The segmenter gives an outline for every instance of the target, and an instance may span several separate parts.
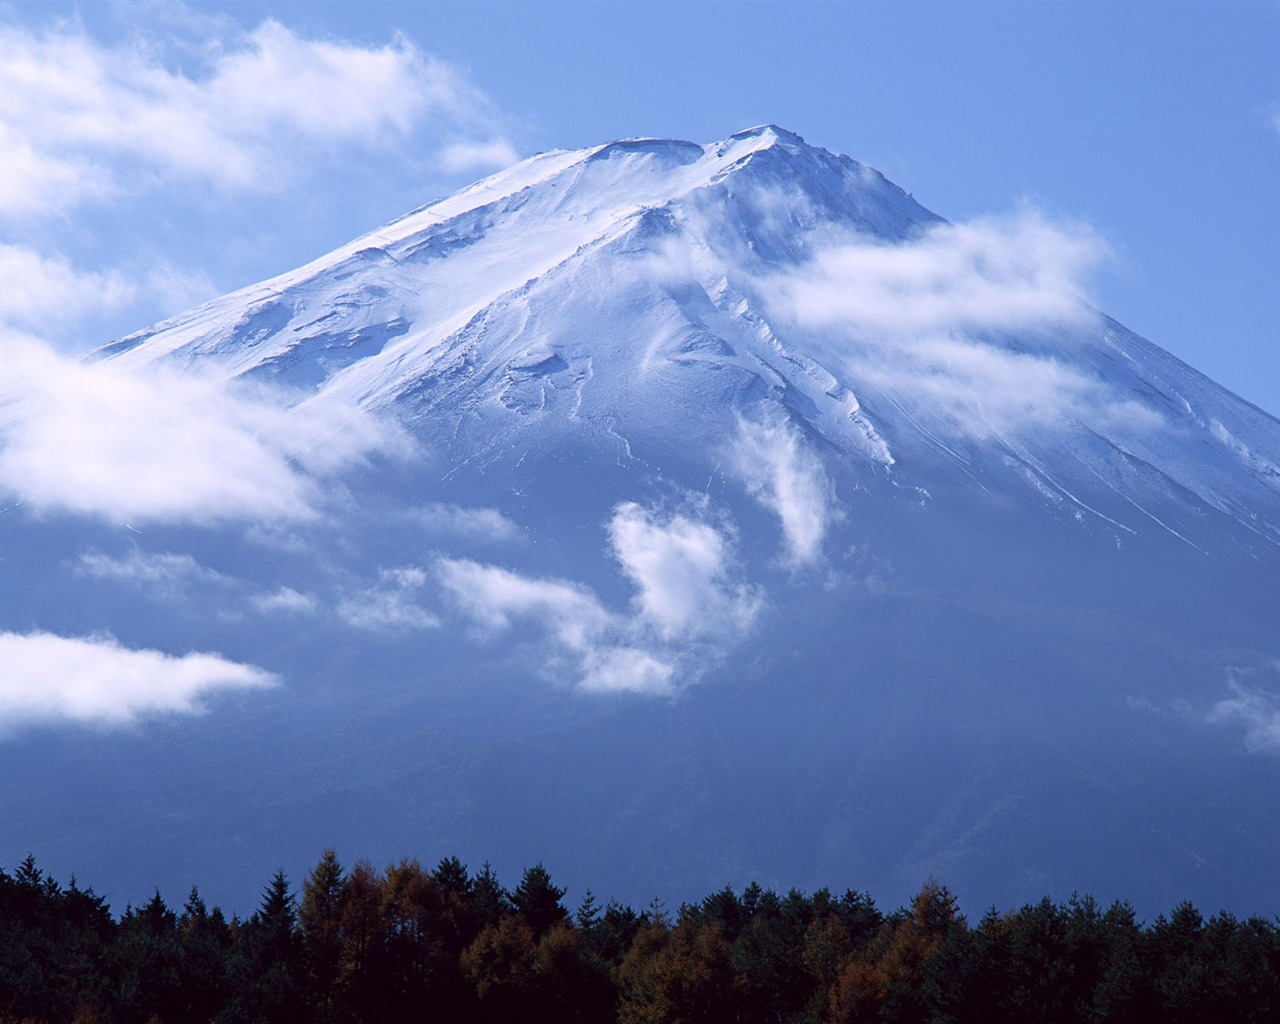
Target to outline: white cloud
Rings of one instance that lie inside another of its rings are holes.
[[[145,268],[86,270],[77,267],[63,255],[43,253],[29,246],[0,243],[0,331],[17,329],[39,333],[44,338],[72,339],[72,347],[83,347],[84,324],[156,308],[170,312],[187,308],[216,294],[216,287],[205,273],[179,270],[162,260],[151,260]]]
[[[1061,426],[1076,421],[1101,427],[1123,426],[1146,431],[1163,423],[1158,413],[1115,390],[1110,384],[1050,355],[1019,352],[963,336],[935,335],[913,339],[910,344],[890,349],[867,349],[850,358],[859,380],[891,394],[929,418],[944,420],[953,428],[977,438],[1033,427]]]
[[[1023,428],[1082,422],[1102,426],[1121,424],[1144,431],[1160,424],[1159,417],[1120,395],[1109,384],[1054,357],[1051,344],[1062,341],[1065,329],[1099,324],[1098,314],[1083,298],[1088,275],[1108,254],[1104,242],[1086,225],[1052,222],[1032,209],[1015,216],[935,226],[913,241],[893,245],[856,236],[822,248],[800,269],[761,278],[758,284],[770,314],[807,333],[817,353],[853,381],[884,392],[919,416],[978,437]]]
[[[678,668],[673,659],[667,660],[639,647],[609,646],[600,648],[591,648],[583,652],[582,674],[577,687],[584,692],[603,693],[635,693],[653,695],[667,695],[674,691]]]
[[[190,308],[218,295],[218,288],[208,274],[199,270],[187,270],[174,266],[161,259],[151,259],[145,273],[132,276],[139,298],[158,303],[158,308],[168,314]]]
[[[305,595],[285,585],[273,592],[254,596],[249,603],[260,613],[277,613],[298,614],[311,613],[317,609],[317,601],[313,596]]]
[[[446,534],[477,542],[511,542],[522,535],[519,526],[496,509],[484,507],[471,508],[444,503],[430,503],[414,510],[414,518],[430,533]]]
[[[207,523],[232,520],[259,522],[315,519],[325,496],[314,477],[339,471],[374,453],[405,452],[407,443],[400,430],[357,409],[306,401],[290,409],[285,396],[236,390],[229,385],[155,368],[128,369],[112,362],[86,363],[59,356],[40,343],[12,335],[0,335],[0,356],[5,390],[0,393],[0,491],[21,499],[37,512],[64,511],[116,520]]]
[[[233,582],[223,574],[203,567],[191,555],[167,553],[150,553],[134,550],[121,559],[95,552],[82,554],[77,566],[79,573],[95,578],[122,582],[161,596],[171,596],[181,592],[185,587],[198,583],[226,584]]]
[[[0,121],[0,152],[5,152],[5,159],[0,162],[0,215],[22,217],[69,209],[88,199],[104,197],[111,191],[108,176],[84,160],[69,156],[60,156],[36,148],[19,127]]]
[[[779,517],[787,550],[787,561],[794,566],[812,564],[820,558],[823,539],[831,522],[842,515],[835,503],[832,486],[817,455],[805,447],[802,434],[780,417],[773,421],[757,422],[739,419],[737,435],[732,452],[736,472],[756,500]]]
[[[423,569],[413,566],[382,570],[375,586],[348,597],[338,604],[337,613],[342,620],[353,627],[370,631],[395,633],[435,628],[441,623],[436,615],[421,606],[417,598],[429,578]]]
[[[628,502],[616,509],[608,527],[613,553],[638,592],[629,613],[610,612],[590,589],[568,580],[532,578],[507,569],[466,559],[442,558],[436,566],[441,581],[454,602],[486,631],[499,632],[525,620],[545,630],[553,644],[545,659],[549,675],[571,675],[580,691],[670,694],[693,681],[748,627],[760,607],[757,593],[731,580],[728,540],[712,526],[685,515],[663,515]]]
[[[447,146],[441,154],[439,161],[441,166],[450,173],[461,173],[488,170],[509,166],[519,161],[519,154],[507,139],[498,138],[478,142],[458,143]]]
[[[288,249],[300,217],[314,223],[316,206],[345,207],[323,197],[339,181],[351,185],[355,167],[401,189],[421,188],[423,166],[453,174],[508,165],[519,157],[506,135],[508,120],[463,73],[398,35],[383,45],[306,37],[271,19],[245,30],[234,18],[207,16],[177,3],[140,13],[120,5],[107,20],[127,29],[126,42],[109,42],[73,19],[44,18],[30,28],[0,14],[0,297],[0,326],[33,330],[74,352],[217,295],[214,278],[244,281],[236,250]],[[258,273],[282,270],[264,257]],[[35,225],[56,218],[57,234]],[[227,230],[221,245],[204,238]],[[255,196],[272,204],[246,207]]]
[[[1245,732],[1245,747],[1252,752],[1271,752],[1280,750],[1280,697],[1263,688],[1246,686],[1237,678],[1232,678],[1228,683],[1232,696],[1216,703],[1209,716],[1210,723],[1234,722],[1244,726]]]
[[[0,633],[0,663],[5,666],[4,682],[0,689],[0,731],[29,724],[71,722],[118,727],[148,715],[199,712],[203,700],[221,690],[260,688],[278,684],[276,676],[256,667],[233,662],[214,654],[196,652],[177,657],[153,650],[124,648],[111,637],[68,638],[40,631],[32,634]]]
[[[183,45],[139,30],[127,44],[112,46],[91,38],[81,26],[63,20],[35,32],[13,24],[0,26],[0,151],[0,217],[57,212],[170,179],[238,189],[277,190],[309,162],[336,157],[336,148],[356,146],[381,151],[426,130],[439,139],[441,163],[469,168],[510,162],[514,150],[502,134],[501,117],[489,99],[458,70],[428,54],[401,36],[382,46],[303,38],[278,22],[268,19],[246,33],[229,20],[203,19],[198,26],[205,36]]]
[[[74,322],[103,308],[118,309],[135,302],[139,289],[136,283],[118,271],[98,273],[77,271],[64,257],[43,255],[27,247],[0,243],[0,325],[15,325],[35,329]]]
[[[508,628],[515,619],[532,618],[544,623],[564,646],[579,652],[588,650],[614,625],[612,616],[601,606],[595,595],[585,588],[566,581],[534,579],[495,566],[482,564],[468,559],[440,559],[438,569],[445,587],[471,616],[487,629],[496,631]]]
[[[632,626],[624,619],[609,613],[589,589],[564,580],[530,578],[502,568],[465,559],[441,559],[437,568],[445,587],[458,604],[489,632],[508,629],[518,620],[533,621],[548,631],[556,645],[545,663],[548,674],[560,676],[562,661],[569,661],[566,671],[575,675],[575,687],[584,692],[630,692],[665,695],[672,691],[676,667],[670,659],[632,643]]]
[[[1025,331],[1092,321],[1097,316],[1082,297],[1087,276],[1108,253],[1105,244],[1089,226],[1075,223],[1054,224],[1032,209],[1010,218],[979,218],[962,224],[943,224],[930,228],[917,240],[896,245],[858,237],[822,249],[799,271],[770,278],[773,305],[807,326],[851,328],[870,338],[928,335],[937,332]]]
[[[653,626],[664,640],[733,632],[750,621],[758,608],[758,600],[747,588],[729,583],[728,541],[714,526],[678,514],[664,517],[629,502],[618,506],[609,525],[610,542],[624,572],[638,588],[637,604],[640,617]]]

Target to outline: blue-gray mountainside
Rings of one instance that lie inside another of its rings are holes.
[[[655,893],[672,902],[730,884],[867,889],[889,905],[936,875],[974,909],[1085,890],[1153,912],[1188,897],[1204,907],[1271,912],[1280,861],[1280,630],[1280,423],[1090,307],[1072,288],[1092,240],[1037,217],[951,225],[866,166],[766,126],[708,145],[648,139],[538,155],[283,276],[237,292],[27,380],[0,398],[1,631],[28,681],[0,700],[0,864],[32,852],[56,875],[80,871],[117,903],[190,888],[234,909],[281,863],[297,873],[328,845],[344,856],[493,859],[504,878],[542,860],[559,881],[643,905]],[[105,693],[67,682],[94,653],[110,668]]]

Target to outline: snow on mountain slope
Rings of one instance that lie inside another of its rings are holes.
[[[857,461],[877,465],[902,487],[932,492],[958,478],[987,491],[1014,488],[1065,515],[1108,529],[1117,541],[1156,528],[1204,551],[1220,541],[1217,512],[1245,529],[1231,543],[1276,544],[1280,426],[1157,349],[1093,312],[1071,292],[1070,272],[1044,224],[1013,225],[987,235],[946,225],[869,168],[811,147],[783,130],[765,126],[708,146],[665,140],[632,140],[583,151],[546,153],[401,219],[291,273],[233,294],[103,351],[121,362],[174,361],[295,388],[315,403],[346,402],[404,412],[431,443],[474,465],[570,432],[629,453],[669,444],[673,426],[715,465],[736,417],[792,422]]]
[[[1089,888],[1158,909],[1185,895],[1254,912],[1273,884],[1280,792],[1268,784],[1280,705],[1274,667],[1280,592],[1280,424],[1090,307],[1079,290],[1103,246],[1089,231],[1029,214],[949,225],[872,170],[767,125],[708,145],[648,138],[538,156],[381,228],[311,263],[107,346],[74,373],[37,359],[25,371],[37,389],[0,407],[0,558],[15,585],[0,589],[0,631],[25,651],[33,635],[169,670],[189,651],[217,652],[202,664],[274,685],[208,699],[209,716],[158,721],[131,710],[136,736],[60,741],[54,728],[0,745],[11,834],[83,871],[87,851],[107,850],[120,888],[143,899],[160,875],[140,873],[130,847],[140,834],[172,861],[175,890],[213,877],[238,899],[283,861],[300,865],[334,842],[353,855],[492,858],[507,874],[538,858],[611,895],[675,900],[755,877],[777,886],[854,885],[905,898],[931,870],[980,906]],[[211,865],[207,848],[227,837],[265,837],[256,855]]]

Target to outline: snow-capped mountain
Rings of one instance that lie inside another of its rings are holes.
[[[50,478],[42,406],[10,395],[0,481],[20,502],[6,511],[8,582],[0,628],[79,638],[107,631],[129,651],[209,651],[264,685],[218,697],[201,718],[146,717],[127,735],[21,729],[0,750],[9,779],[0,861],[47,850],[85,876],[106,857],[109,886],[196,881],[238,898],[283,859],[302,865],[326,844],[353,855],[489,858],[509,872],[540,859],[570,882],[638,901],[694,895],[727,882],[865,887],[892,900],[934,873],[977,905],[1089,889],[1156,909],[1184,896],[1258,912],[1275,885],[1277,688],[1280,531],[1280,423],[1088,306],[1075,286],[1097,240],[1034,216],[953,226],[870,169],[769,125],[709,145],[645,139],[539,155],[291,271],[107,346],[74,373],[139,384],[131,428],[93,425],[95,457]],[[139,843],[150,850],[145,872],[125,867]]]
[[[426,439],[464,461],[500,460],[516,448],[545,448],[567,435],[625,449],[633,440],[660,450],[717,449],[724,441],[725,415],[777,415],[848,457],[911,485],[938,472],[982,486],[986,473],[1011,474],[1061,511],[1124,537],[1155,523],[1172,535],[1197,534],[1208,547],[1222,540],[1228,517],[1257,543],[1275,545],[1280,426],[1158,349],[1064,295],[1027,296],[1040,269],[1009,263],[953,280],[955,268],[895,266],[889,246],[915,244],[917,259],[977,258],[963,238],[928,236],[944,223],[874,171],[812,147],[781,129],[765,126],[708,146],[665,140],[633,140],[582,151],[545,153],[374,232],[301,269],[227,297],[102,350],[122,362],[181,361],[371,407],[403,410]],[[878,260],[891,265],[859,279],[858,270]]]

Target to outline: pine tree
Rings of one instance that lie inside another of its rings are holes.
[[[113,952],[119,974],[118,988],[121,1003],[137,1013],[142,1021],[152,1016],[162,1020],[177,1019],[185,1001],[182,989],[181,958],[177,915],[167,906],[158,890],[141,909],[128,909],[122,918]]]
[[[275,873],[264,889],[259,908],[242,931],[236,984],[238,999],[231,1012],[234,1017],[271,1024],[287,1024],[304,1018],[305,985],[301,960],[301,943],[297,928],[296,902],[285,872],[281,869]]]
[[[510,897],[487,860],[473,880],[471,905],[479,926],[496,925],[503,915],[510,907]]]
[[[432,876],[436,883],[444,893],[458,896],[464,899],[470,897],[472,890],[472,884],[466,867],[457,856],[452,856],[441,859]]]
[[[532,930],[535,938],[539,938],[554,925],[567,920],[568,914],[561,901],[567,890],[554,885],[544,866],[540,863],[525,871],[520,884],[512,894],[512,903]]]
[[[585,892],[579,907],[574,916],[574,922],[577,928],[585,933],[589,933],[599,924],[600,910],[592,891],[589,887]]]
[[[303,886],[303,896],[298,916],[302,939],[304,970],[312,1000],[321,1021],[334,1020],[342,978],[341,974],[343,946],[342,925],[342,907],[346,886],[345,873],[333,849],[326,849],[319,862],[308,875]]]
[[[210,912],[197,887],[193,886],[178,921],[179,950],[178,959],[179,977],[183,1003],[182,1019],[196,1021],[212,1020],[230,995],[229,958],[232,940],[225,918],[217,908]]]

